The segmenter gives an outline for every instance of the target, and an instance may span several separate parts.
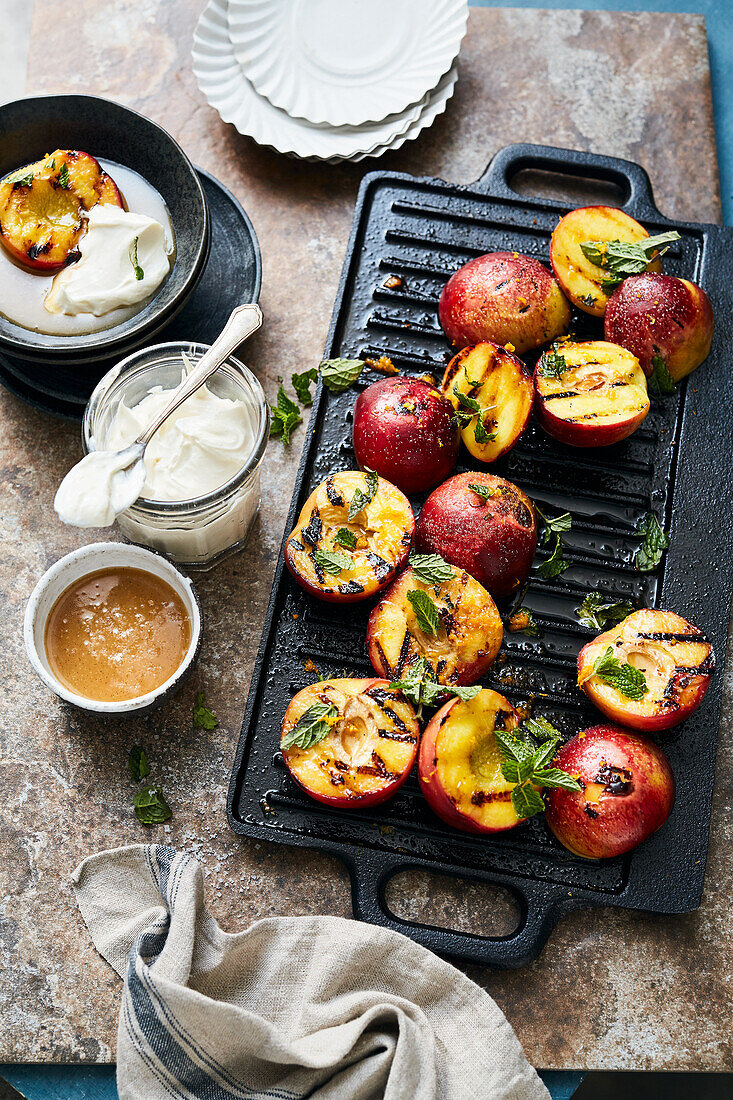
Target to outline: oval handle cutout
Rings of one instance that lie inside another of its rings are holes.
[[[610,180],[568,174],[545,169],[533,168],[519,168],[508,180],[509,187],[520,195],[558,200],[569,207],[601,204],[614,207],[622,207],[627,200],[628,195],[621,186]]]
[[[386,884],[384,895],[385,904],[395,918],[415,923],[490,938],[498,938],[512,935],[519,926],[521,917],[519,904],[511,892],[500,886],[480,881],[460,878],[419,870],[397,872]]]

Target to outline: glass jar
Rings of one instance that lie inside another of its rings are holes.
[[[199,497],[180,501],[162,501],[141,497],[128,509],[117,517],[117,523],[124,536],[132,542],[158,550],[176,562],[191,568],[208,569],[244,546],[260,505],[260,469],[269,434],[270,411],[262,387],[252,372],[236,358],[229,357],[205,383],[217,397],[244,402],[251,415],[253,446],[245,464],[237,474],[215,490]],[[182,352],[195,364],[208,349],[208,345],[182,342],[160,344],[135,352],[120,362],[101,379],[87,404],[82,425],[82,441],[85,453],[104,449],[106,438],[121,401],[129,407],[136,405],[156,386],[171,390],[180,384],[183,366]]]

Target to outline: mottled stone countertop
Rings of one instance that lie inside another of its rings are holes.
[[[94,951],[72,898],[67,875],[89,852],[154,836],[195,853],[205,865],[208,903],[228,931],[271,914],[351,913],[347,871],[335,860],[312,852],[239,840],[227,827],[224,798],[304,429],[288,452],[277,442],[268,449],[265,505],[249,549],[198,580],[206,626],[199,669],[173,703],[150,717],[124,722],[93,719],[59,703],[31,674],[22,648],[21,614],[32,585],[53,561],[89,538],[54,521],[51,504],[56,482],[79,453],[78,427],[47,418],[0,390],[4,638],[0,662],[3,719],[0,746],[0,1061],[113,1061],[119,980]],[[696,220],[720,219],[704,21],[695,16],[481,9],[472,11],[455,98],[430,131],[378,165],[463,182],[477,178],[496,149],[512,141],[544,142],[629,157],[647,166],[663,213]],[[248,344],[247,359],[273,396],[278,375],[316,364],[324,343],[360,177],[375,163],[333,167],[299,163],[260,148],[222,123],[199,93],[190,70],[192,28],[204,0],[129,0],[114,4],[36,0],[28,91],[88,91],[119,99],[158,120],[177,137],[194,161],[232,188],[251,215],[262,246],[264,329]],[[709,864],[702,908],[686,917],[663,918],[612,909],[573,913],[560,922],[538,961],[518,973],[466,967],[505,1010],[533,1062],[544,1067],[720,1069],[730,1067],[730,793],[731,759],[728,723],[721,742]],[[393,903],[403,914],[491,932],[507,916],[483,889],[448,882],[439,893],[434,883],[415,877],[394,891]],[[169,831],[145,832],[132,815],[126,753],[140,741],[174,808]],[[212,733],[193,729],[191,701],[201,688],[222,722]]]

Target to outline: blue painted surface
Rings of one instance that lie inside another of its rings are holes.
[[[630,3],[623,0],[513,0],[509,5],[496,0],[470,0],[472,6],[559,9],[676,12],[695,12],[706,16],[724,219],[727,224],[733,224],[733,81],[725,67],[733,58],[733,0],[634,0]],[[114,1067],[34,1066],[0,1066],[0,1074],[29,1100],[117,1100]],[[579,1086],[584,1074],[572,1071],[543,1071],[542,1076],[554,1100],[568,1100]]]
[[[706,19],[715,123],[716,129],[723,215],[725,224],[733,224],[733,80],[731,76],[731,63],[733,59],[733,0],[502,0],[469,0],[470,6],[581,10],[641,11],[703,14]]]
[[[28,1100],[117,1100],[118,1095],[115,1083],[115,1066],[78,1067],[72,1066],[34,1066],[6,1065],[0,1067],[0,1071],[6,1080]],[[569,1100],[580,1085],[584,1073],[572,1071],[545,1071],[540,1073],[548,1088],[553,1100]]]

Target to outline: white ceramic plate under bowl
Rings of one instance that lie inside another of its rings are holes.
[[[359,126],[401,113],[429,93],[452,66],[466,30],[468,0],[229,0],[228,17],[229,33],[236,59],[255,90],[289,115],[316,124]]]
[[[422,122],[422,112],[431,106],[432,98],[426,95],[425,100],[400,116],[365,127],[322,128],[299,119],[292,118],[258,94],[244,75],[235,57],[228,33],[226,0],[210,0],[199,21],[194,38],[193,67],[200,88],[210,105],[217,110],[223,121],[233,124],[239,132],[276,151],[307,159],[335,161],[361,157],[379,149],[378,155],[409,130],[411,139],[436,116]]]

